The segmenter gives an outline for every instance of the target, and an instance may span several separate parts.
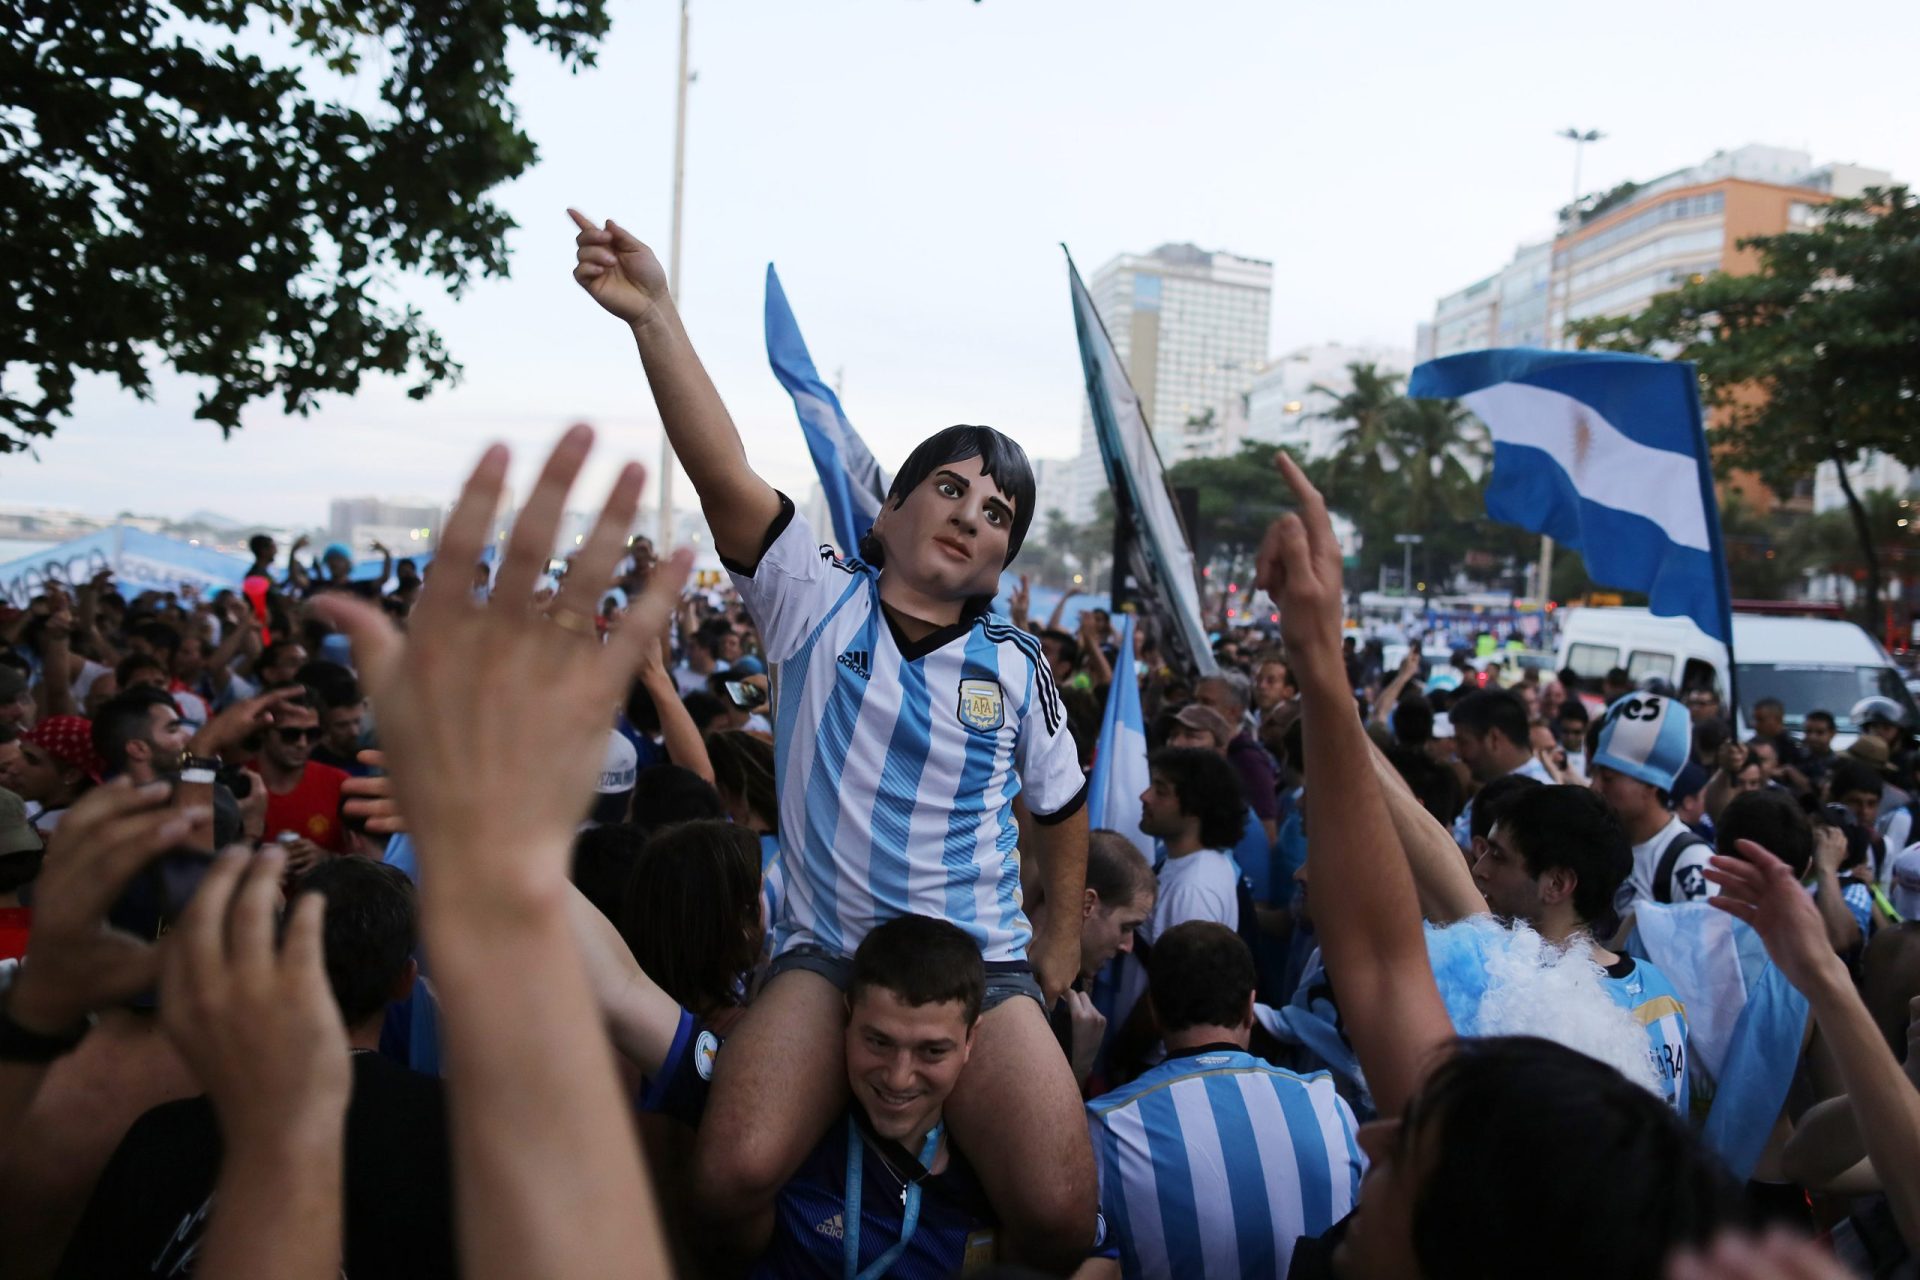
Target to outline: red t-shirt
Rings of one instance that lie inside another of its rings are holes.
[[[30,929],[32,914],[31,908],[16,907],[12,908],[0,908],[0,960],[20,959],[25,956]]]
[[[291,832],[331,852],[340,853],[345,851],[345,832],[340,820],[341,787],[349,776],[345,771],[309,760],[297,787],[285,794],[276,794],[269,790],[264,832],[264,839],[271,842],[283,832]]]

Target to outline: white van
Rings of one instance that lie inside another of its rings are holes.
[[[1736,613],[1733,620],[1739,699],[1738,728],[1743,738],[1750,732],[1752,705],[1763,698],[1778,698],[1783,705],[1787,727],[1798,733],[1809,710],[1827,710],[1835,716],[1838,746],[1844,746],[1857,731],[1847,715],[1857,701],[1874,693],[1890,697],[1907,709],[1909,727],[1920,726],[1920,710],[1886,651],[1855,623],[1837,620]],[[1563,613],[1557,666],[1597,682],[1608,670],[1622,666],[1635,684],[1658,676],[1679,689],[1711,681],[1725,702],[1729,699],[1725,645],[1705,635],[1690,619],[1651,615],[1645,608],[1578,608]]]

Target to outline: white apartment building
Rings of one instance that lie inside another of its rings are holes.
[[[1123,254],[1102,265],[1088,280],[1089,293],[1143,406],[1163,460],[1170,466],[1183,459],[1230,453],[1245,432],[1245,397],[1267,354],[1273,265],[1265,261],[1200,249],[1190,244],[1165,244],[1146,254]],[[1081,451],[1075,467],[1071,516],[1078,521],[1090,518],[1095,494],[1107,486],[1089,410],[1082,406]]]
[[[1248,394],[1247,438],[1301,450],[1310,461],[1334,453],[1347,424],[1331,422],[1323,417],[1339,397],[1352,389],[1350,365],[1371,363],[1385,373],[1407,374],[1412,366],[1412,354],[1404,348],[1328,343],[1305,346],[1275,359],[1256,377]]]

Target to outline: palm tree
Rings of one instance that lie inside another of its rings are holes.
[[[1386,416],[1384,449],[1401,478],[1396,504],[1411,529],[1433,529],[1441,522],[1473,518],[1481,502],[1478,479],[1489,451],[1486,431],[1469,411],[1453,400],[1403,399]]]
[[[1324,395],[1333,401],[1330,408],[1309,416],[1318,420],[1348,424],[1336,455],[1327,462],[1326,477],[1333,490],[1329,499],[1338,507],[1343,497],[1349,506],[1380,482],[1389,450],[1388,424],[1395,406],[1403,402],[1400,374],[1382,371],[1372,362],[1356,362],[1349,365],[1351,388],[1341,393],[1316,382],[1307,391],[1312,395]]]

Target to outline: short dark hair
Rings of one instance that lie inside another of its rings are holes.
[[[1576,721],[1583,726],[1590,723],[1591,717],[1583,701],[1577,697],[1569,697],[1562,702],[1556,712],[1556,721]]]
[[[1530,875],[1536,877],[1561,866],[1571,870],[1577,879],[1571,903],[1579,919],[1587,924],[1609,919],[1614,895],[1632,871],[1632,846],[1623,827],[1604,800],[1589,788],[1569,785],[1541,785],[1517,790],[1498,803],[1492,819],[1512,840]]]
[[[1748,840],[1760,844],[1786,864],[1797,877],[1804,876],[1813,861],[1813,834],[1807,815],[1788,792],[1776,788],[1735,794],[1715,825],[1715,850],[1723,856],[1738,857],[1737,841]]]
[[[322,860],[296,880],[288,895],[289,907],[304,893],[319,892],[325,897],[324,950],[328,980],[347,1026],[357,1026],[382,1010],[393,998],[417,943],[417,896],[412,882],[396,867],[363,857],[337,857]]]
[[[1622,685],[1631,685],[1631,678],[1627,670],[1621,667],[1613,667],[1606,672],[1603,678],[1603,684]]]
[[[696,689],[682,697],[683,706],[699,731],[704,735],[707,729],[726,712],[726,707],[720,698],[708,691]]]
[[[145,641],[153,648],[170,657],[177,651],[181,638],[180,632],[172,626],[157,620],[147,620],[132,628],[131,634]]]
[[[353,671],[341,664],[323,659],[314,659],[299,668],[294,680],[310,689],[319,697],[320,709],[329,710],[358,705],[363,699],[359,684]]]
[[[164,705],[178,713],[177,703],[168,692],[148,686],[137,686],[117,694],[102,705],[94,715],[91,732],[93,749],[111,775],[123,773],[127,766],[127,746],[134,741],[150,741],[151,708]]]
[[[254,670],[258,671],[274,664],[287,649],[295,647],[305,647],[298,639],[279,639],[265,646],[255,660]]]
[[[1757,700],[1753,705],[1755,715],[1764,710],[1772,710],[1784,713],[1784,704],[1779,698],[1769,696]]]
[[[1444,825],[1451,826],[1464,805],[1461,783],[1453,769],[1432,759],[1423,747],[1396,743],[1386,750],[1387,757],[1424,809]]]
[[[247,545],[250,552],[257,559],[270,558],[278,551],[274,540],[266,534],[256,534],[249,537]]]
[[[738,1003],[737,983],[757,961],[763,935],[760,926],[760,844],[749,829],[723,821],[701,820],[663,828],[648,838],[632,864],[617,922],[630,950],[649,977],[679,1004],[703,1018]]]
[[[1155,941],[1149,961],[1149,988],[1157,1021],[1163,1032],[1178,1032],[1196,1026],[1237,1026],[1245,1016],[1257,978],[1251,951],[1235,931],[1213,921],[1191,920],[1168,929]]]
[[[1803,719],[1803,727],[1817,721],[1825,724],[1831,731],[1837,727],[1837,722],[1832,712],[1822,709],[1817,709],[1808,712]]]
[[[959,927],[947,921],[919,915],[895,917],[870,931],[855,952],[846,996],[850,1005],[868,988],[884,988],[912,1007],[955,1002],[962,1004],[969,1027],[979,1018],[985,996],[985,973],[978,945]]]
[[[155,671],[165,675],[169,671],[166,662],[154,654],[128,653],[114,667],[115,683],[123,689],[129,687],[136,676],[145,671]]]
[[[1884,792],[1884,780],[1871,766],[1862,761],[1843,757],[1833,763],[1829,776],[1829,786],[1828,795],[1835,800],[1852,792],[1866,792],[1880,797]]]
[[[278,704],[278,708],[294,707],[309,710],[318,715],[322,709],[324,702],[319,692],[312,687],[297,681],[290,681],[266,687],[262,692],[279,692],[283,690],[295,690]]]
[[[1498,811],[1505,802],[1524,791],[1545,785],[1535,778],[1514,772],[1484,785],[1475,796],[1469,822],[1469,836],[1475,838],[1486,838],[1498,818]]]
[[[1421,1274],[1434,1278],[1538,1276],[1544,1259],[1559,1258],[1556,1274],[1579,1279],[1660,1274],[1669,1255],[1683,1246],[1700,1246],[1743,1213],[1739,1189],[1723,1166],[1657,1096],[1604,1063],[1556,1043],[1530,1036],[1458,1039],[1403,1113],[1403,1141],[1419,1141],[1422,1132],[1438,1127],[1420,1146],[1432,1160],[1413,1197],[1412,1246]],[[1543,1168],[1562,1167],[1569,1152],[1580,1152],[1575,1176],[1543,1176]]]
[[[632,791],[631,822],[643,832],[649,833],[670,825],[697,820],[723,820],[726,814],[717,792],[711,784],[690,770],[678,765],[662,762],[638,771]]]
[[[1069,632],[1056,628],[1049,628],[1041,630],[1040,635],[1042,639],[1052,641],[1060,646],[1062,657],[1070,666],[1077,666],[1080,659],[1080,647],[1077,638]]]
[[[1152,894],[1157,890],[1157,882],[1152,868],[1147,859],[1133,843],[1120,833],[1105,829],[1095,829],[1089,833],[1085,880],[1087,888],[1093,889],[1103,904],[1112,907],[1130,902],[1143,893]]]
[[[1163,776],[1174,789],[1182,813],[1199,818],[1201,843],[1210,849],[1232,849],[1244,834],[1247,804],[1237,772],[1220,754],[1204,748],[1161,747],[1150,755],[1150,770]]]
[[[640,829],[625,821],[590,826],[575,835],[570,878],[584,897],[611,921],[619,921],[628,882],[646,837]]]
[[[955,425],[937,432],[915,447],[893,478],[885,501],[895,509],[936,470],[953,462],[980,457],[982,475],[992,479],[1012,501],[1013,513],[1005,564],[1011,564],[1022,545],[1033,518],[1036,499],[1036,483],[1030,459],[1020,445],[992,427],[976,425]],[[869,533],[860,540],[858,557],[874,568],[882,568],[885,554],[878,540]]]
[[[716,791],[736,797],[773,832],[778,831],[778,799],[773,745],[762,736],[743,730],[724,730],[711,735],[705,740]]]
[[[1529,744],[1529,721],[1525,704],[1518,696],[1504,689],[1481,689],[1468,694],[1453,705],[1450,718],[1455,729],[1477,734],[1495,731],[1515,745],[1524,748]]]
[[[1731,735],[1725,723],[1717,718],[1708,718],[1695,724],[1692,731],[1692,751],[1695,756],[1714,757]]]
[[[1401,698],[1391,711],[1391,726],[1395,740],[1410,747],[1425,746],[1433,737],[1434,711],[1431,703],[1423,695],[1411,694]]]

